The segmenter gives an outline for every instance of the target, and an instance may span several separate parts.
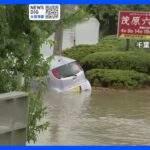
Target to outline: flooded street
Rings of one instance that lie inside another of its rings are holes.
[[[93,91],[92,94],[88,93],[80,93],[82,94],[74,93],[61,93],[63,94],[52,92],[54,93],[46,93],[45,98],[45,104],[48,110],[48,113],[45,119],[50,122],[50,126],[48,130],[43,132],[39,135],[38,140],[35,144],[38,145],[149,145],[150,143],[150,93],[148,90],[142,91],[128,91],[106,90],[101,90],[97,91]]]

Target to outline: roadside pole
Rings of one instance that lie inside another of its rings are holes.
[[[126,39],[126,43],[125,50],[128,51],[130,46],[130,39]]]

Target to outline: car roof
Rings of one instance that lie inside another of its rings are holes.
[[[50,64],[50,68],[52,69],[57,68],[66,64],[76,61],[76,60],[66,57],[62,56],[53,56],[53,57]]]

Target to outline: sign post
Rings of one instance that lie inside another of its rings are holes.
[[[126,45],[125,50],[129,50],[130,44],[130,39],[126,39]]]
[[[128,11],[121,11],[119,12],[118,23],[118,29],[117,34],[119,38],[123,38],[126,39],[126,48],[124,49],[128,50],[129,49],[129,45],[130,41],[129,39],[135,39],[150,40],[150,12],[144,12]]]

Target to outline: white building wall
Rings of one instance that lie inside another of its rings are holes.
[[[76,35],[76,45],[83,44],[97,44],[98,42],[98,35],[99,27],[99,23],[95,18],[91,18],[87,21],[76,25],[75,31]]]
[[[63,50],[67,48],[69,48],[75,45],[84,44],[96,44],[98,43],[98,39],[99,23],[95,18],[90,18],[89,20],[81,23],[76,24],[74,27],[68,29],[64,29],[63,34],[63,41],[62,48]],[[47,57],[53,54],[53,47],[50,47],[49,44],[46,44],[44,43],[41,48],[41,53],[46,57]],[[49,37],[49,39],[54,40],[54,33],[53,35]]]

